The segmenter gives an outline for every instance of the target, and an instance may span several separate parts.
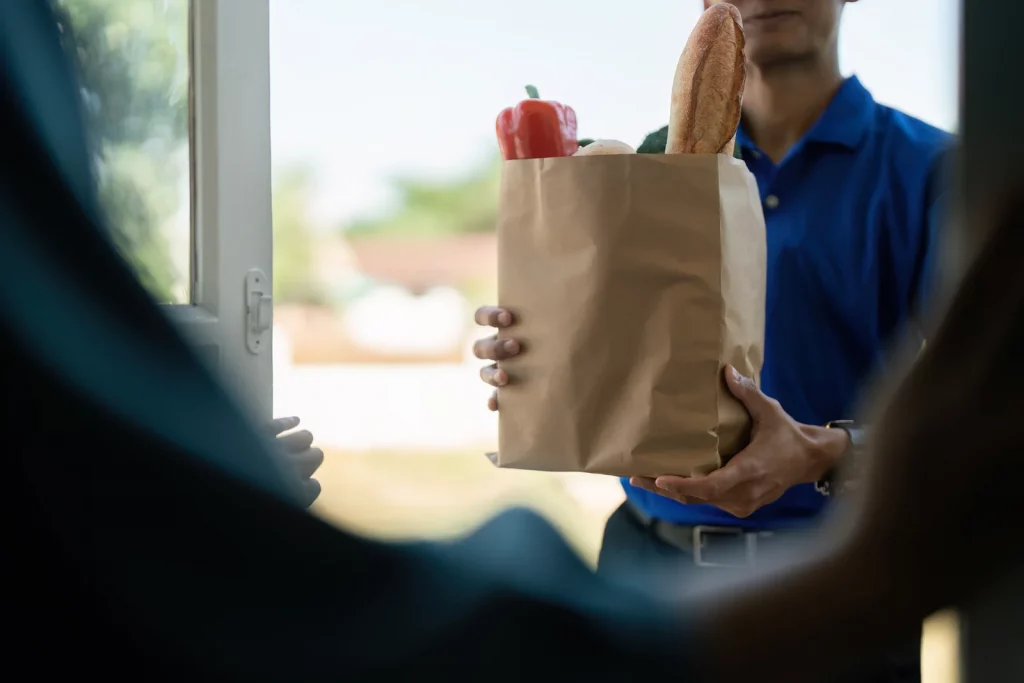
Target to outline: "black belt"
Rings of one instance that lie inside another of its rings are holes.
[[[735,527],[728,527],[701,525],[692,526],[680,525],[653,518],[631,502],[626,502],[627,508],[636,521],[650,533],[666,544],[692,555],[696,565],[702,567],[731,567],[740,568],[752,566],[756,562],[759,549],[766,544],[771,544],[777,537],[774,532],[751,531]]]

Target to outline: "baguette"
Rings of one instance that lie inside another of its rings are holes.
[[[741,114],[741,102],[745,80],[744,38],[741,15],[733,4],[719,2],[705,11],[691,33],[677,65],[673,86],[666,154],[692,153],[701,154],[731,153]]]
[[[636,151],[628,144],[620,141],[608,139],[609,140],[596,140],[585,146],[579,148],[573,156],[615,155],[616,154],[636,154]]]

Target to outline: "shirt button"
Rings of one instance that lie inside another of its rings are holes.
[[[768,195],[765,199],[765,206],[769,209],[775,210],[779,205],[779,198],[775,195]]]
[[[751,154],[753,158],[758,160],[760,159],[762,155],[759,151],[755,150],[751,150]]]

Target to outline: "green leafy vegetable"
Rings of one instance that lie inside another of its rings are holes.
[[[645,154],[664,154],[667,146],[668,127],[667,125],[662,128],[647,135],[642,143],[637,150],[638,153]]]
[[[578,142],[579,147],[585,147],[593,143],[595,141],[592,139],[582,139],[578,140]]]
[[[664,154],[667,146],[668,125],[647,135],[636,152],[643,154]],[[741,160],[743,159],[741,150],[738,144],[734,148],[734,157]]]

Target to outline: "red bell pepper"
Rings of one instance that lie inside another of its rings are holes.
[[[571,107],[552,101],[540,100],[536,87],[526,86],[529,98],[512,107],[504,109],[497,118],[496,126],[499,148],[505,160],[571,156],[578,150],[576,114]]]

